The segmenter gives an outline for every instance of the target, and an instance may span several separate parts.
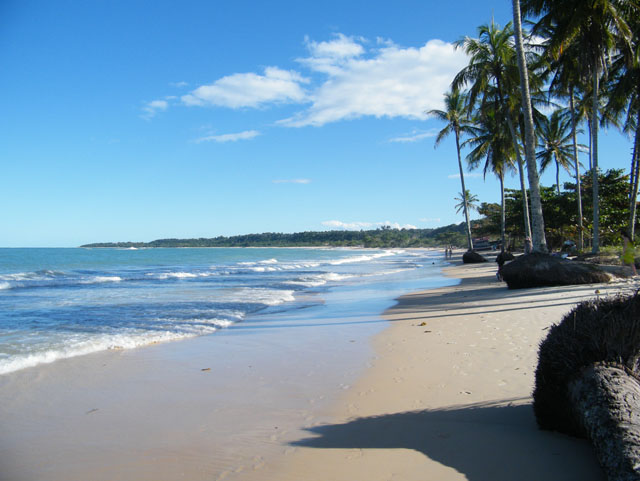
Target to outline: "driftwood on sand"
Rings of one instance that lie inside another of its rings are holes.
[[[504,280],[510,289],[552,286],[597,283],[609,282],[617,273],[596,265],[567,260],[562,258],[540,253],[534,253],[520,256],[511,262],[504,265],[501,271]],[[622,276],[623,270],[619,269]]]
[[[489,261],[483,256],[477,252],[472,250],[471,251],[467,251],[463,254],[462,259],[464,264],[475,263],[481,263]]]
[[[540,347],[533,406],[537,421],[541,428],[589,438],[610,481],[640,480],[640,298],[637,294],[630,297],[620,297],[582,303],[564,317],[560,324],[554,325]]]

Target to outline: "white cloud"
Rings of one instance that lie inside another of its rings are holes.
[[[189,84],[187,82],[183,81],[178,81],[180,82],[170,82],[169,85],[176,88],[180,88],[187,87]]]
[[[396,222],[391,222],[387,221],[383,222],[345,222],[337,220],[332,220],[328,221],[323,221],[321,225],[335,229],[348,230],[374,229],[379,227],[388,226],[394,229],[417,229],[416,226],[409,224],[402,225]]]
[[[390,139],[389,142],[400,143],[410,143],[419,141],[428,138],[437,136],[439,131],[436,129],[426,131],[414,131],[410,133]]]
[[[467,64],[466,55],[451,44],[433,39],[420,48],[402,48],[391,44],[369,51],[367,55],[356,50],[354,39],[340,36],[331,48],[327,42],[321,49],[318,44],[310,43],[311,57],[300,61],[313,70],[328,75],[327,79],[311,94],[312,104],[308,109],[280,122],[284,125],[298,127],[311,125],[320,126],[330,122],[367,116],[382,117],[401,117],[413,119],[426,119],[425,111],[442,107],[443,95],[457,72]]]
[[[311,179],[280,179],[278,180],[273,180],[272,183],[277,184],[287,183],[298,184],[307,184],[311,183]]]
[[[426,223],[439,223],[441,222],[441,218],[421,218],[420,221]]]
[[[263,75],[252,73],[240,73],[220,78],[212,84],[198,87],[189,94],[182,96],[183,103],[187,105],[208,106],[219,106],[232,108],[259,107],[267,103],[280,102],[291,102],[300,103],[306,101],[307,95],[300,85],[309,81],[296,72],[283,70],[276,67],[267,67]]]
[[[237,133],[233,133],[217,135],[211,135],[199,138],[195,140],[196,143],[207,142],[213,141],[219,143],[231,142],[235,142],[241,140],[248,140],[256,137],[260,135],[260,132],[255,130],[250,130]]]
[[[425,111],[443,107],[443,97],[456,73],[467,64],[466,54],[449,43],[434,39],[418,47],[400,47],[390,40],[379,38],[372,42],[362,38],[336,34],[331,40],[323,41],[304,39],[310,56],[298,60],[299,65],[311,73],[304,77],[300,72],[273,66],[266,67],[263,72],[234,73],[220,78],[209,84],[199,86],[180,98],[183,105],[191,106],[240,108],[262,108],[275,104],[297,104],[301,109],[291,117],[280,120],[278,124],[291,127],[321,126],[327,123],[367,116],[382,118],[426,119]],[[147,119],[167,108],[149,104],[145,108]],[[425,137],[405,136],[391,140],[397,142],[417,141]],[[173,86],[185,87],[185,82],[176,82]]]
[[[484,175],[480,173],[465,173],[464,175],[465,179],[470,178],[480,178],[484,177]],[[460,179],[460,174],[458,173],[456,174],[451,174],[447,176],[447,178],[452,179]]]
[[[160,111],[165,111],[168,107],[169,103],[165,100],[156,100],[149,102],[142,108],[143,112],[142,117],[148,120],[152,118]]]

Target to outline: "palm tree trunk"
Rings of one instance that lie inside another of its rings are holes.
[[[591,442],[601,465],[604,469],[609,480],[624,481],[637,481],[640,476],[640,385],[637,379],[628,373],[626,368],[605,364],[595,364],[584,369],[580,375],[569,385],[569,394],[580,425]]]
[[[630,211],[629,232],[630,238],[633,242],[635,233],[635,225],[637,206],[637,200],[639,185],[638,179],[640,174],[640,110],[638,114],[632,162],[632,187],[630,197]]]
[[[523,203],[523,216],[525,237],[531,237],[531,227],[530,220],[529,205],[526,184],[525,185],[524,163],[520,153],[520,147],[513,122],[509,113],[506,116],[508,126],[514,147],[518,167]]]
[[[462,191],[463,203],[466,225],[467,236],[468,242],[468,249],[469,251],[473,250],[473,245],[471,233],[471,228],[470,224],[468,204],[464,179],[464,175],[460,151],[459,134],[456,128],[455,134],[457,153],[459,168],[461,183]]]
[[[505,204],[504,181],[504,173],[500,172],[499,178],[500,182],[501,196],[501,243],[502,247],[501,248],[501,252],[504,252],[506,244],[506,225]]]
[[[578,238],[578,249],[581,250],[584,248],[583,215],[582,210],[581,187],[580,171],[578,155],[576,125],[575,116],[574,97],[573,86],[570,89],[570,106],[572,126],[572,131],[573,147],[575,171],[578,214],[578,229],[579,233]]]
[[[530,191],[531,201],[532,239],[534,252],[548,252],[545,235],[538,173],[535,155],[535,135],[526,61],[524,53],[519,0],[512,0],[516,46],[521,83],[522,99],[522,105],[525,123],[525,154]]]
[[[556,177],[557,193],[559,197],[560,195],[559,174],[560,170],[560,165],[558,162],[557,157],[555,158],[556,168]]]
[[[595,253],[599,252],[599,196],[598,173],[598,106],[599,78],[597,64],[594,62],[593,71],[593,99],[591,125],[592,133],[592,154],[593,166],[592,170],[593,180],[593,237],[592,252]]]

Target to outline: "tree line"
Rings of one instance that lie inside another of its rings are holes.
[[[266,233],[230,236],[220,236],[213,238],[167,239],[161,239],[148,242],[116,242],[94,243],[80,246],[86,248],[138,248],[213,247],[363,247],[371,248],[418,247],[433,247],[451,244],[456,245],[464,245],[463,237],[464,223],[432,229],[393,229],[389,227],[384,227],[373,230],[347,231],[312,231],[296,233]]]
[[[465,185],[461,149],[471,149],[465,160],[470,168],[482,167],[485,174],[495,174],[501,183],[500,235],[505,246],[507,230],[517,231],[532,239],[534,251],[548,251],[547,235],[557,236],[550,201],[559,202],[561,197],[559,176],[561,168],[567,170],[576,181],[571,205],[563,205],[565,215],[570,215],[576,224],[571,227],[581,251],[587,242],[596,253],[602,242],[611,240],[611,219],[602,212],[597,130],[602,126],[618,128],[634,139],[624,209],[615,221],[634,238],[635,233],[640,156],[640,0],[512,0],[513,20],[502,27],[493,22],[480,26],[476,38],[464,37],[455,44],[469,56],[469,63],[455,77],[445,97],[445,109],[427,112],[447,124],[436,139],[436,147],[450,134],[454,134],[461,182],[461,202],[465,217],[467,246],[473,248],[468,192]],[[539,173],[551,167],[556,169],[556,192],[553,196],[539,185]],[[520,181],[519,195],[504,190],[504,176],[510,171],[517,171]],[[507,195],[521,202],[520,219],[507,218],[506,209]],[[588,178],[582,174],[578,153],[581,148],[589,153]],[[587,129],[589,146],[578,145],[577,137],[584,125]],[[530,33],[522,30],[522,18],[530,20],[532,25]]]

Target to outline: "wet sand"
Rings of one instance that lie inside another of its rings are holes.
[[[306,436],[292,443],[297,451],[286,459],[276,460],[261,473],[244,479],[377,481],[470,480],[474,481],[541,480],[605,480],[587,441],[537,429],[531,405],[538,346],[552,324],[557,322],[580,301],[636,288],[636,281],[626,280],[605,284],[517,290],[511,291],[495,277],[496,263],[462,265],[458,258],[455,267],[446,269],[447,275],[462,279],[461,285],[405,295],[385,315],[392,325],[374,339],[376,357],[372,366],[336,406],[330,422],[308,428]]]

